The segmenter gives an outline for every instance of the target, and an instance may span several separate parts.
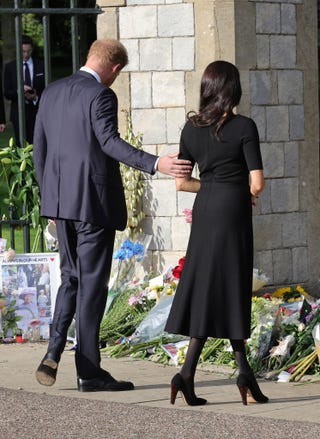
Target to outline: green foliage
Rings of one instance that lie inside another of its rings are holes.
[[[139,170],[135,169],[121,163],[120,168],[125,192],[125,196],[128,212],[128,221],[126,231],[130,239],[135,239],[138,234],[142,232],[141,226],[141,222],[145,216],[145,215],[142,209],[142,198],[144,191],[144,182],[143,173]],[[128,112],[126,110],[127,122],[127,129],[124,138],[127,142],[134,146],[138,149],[142,149],[142,135],[140,134],[135,135],[133,132],[131,118]]]
[[[23,14],[22,17],[22,26],[25,34],[31,37],[38,47],[44,48],[43,29],[43,28],[41,23],[35,14]]]
[[[8,189],[8,198],[3,201],[7,204],[18,207],[18,215],[20,219],[30,220],[34,228],[38,227],[41,223],[40,216],[40,194],[33,162],[33,145],[27,145],[21,148],[14,144],[13,139],[11,139],[8,147],[4,148],[0,151],[0,161],[1,165],[0,172],[3,177]],[[24,205],[24,211],[21,210]]]
[[[3,337],[7,336],[8,331],[11,330],[14,336],[18,331],[18,327],[17,323],[21,318],[22,317],[16,315],[17,306],[16,305],[16,301],[14,300],[4,307],[4,308],[0,309],[0,313],[2,314],[2,327]],[[0,299],[3,299],[1,293],[0,294]]]

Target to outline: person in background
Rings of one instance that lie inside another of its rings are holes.
[[[36,116],[39,104],[39,100],[42,92],[45,86],[44,67],[43,61],[32,57],[34,48],[33,41],[29,36],[22,35],[22,42],[23,71],[24,83],[25,112],[26,130],[26,141],[31,144],[33,143],[33,135]],[[17,84],[17,62],[14,60],[5,65],[4,74],[4,96],[11,102],[10,119],[13,125],[16,143],[21,146],[19,138],[19,122]]]
[[[122,230],[126,227],[127,215],[124,192],[119,167],[119,161],[153,175],[157,171],[176,177],[182,177],[191,172],[191,162],[177,159],[177,153],[159,157],[137,149],[120,138],[118,131],[117,110],[117,97],[110,87],[129,60],[125,47],[118,40],[97,40],[91,45],[85,66],[71,76],[50,84],[43,92],[35,126],[33,157],[41,194],[41,214],[45,217],[55,219],[60,252],[61,284],[57,295],[50,339],[47,352],[36,372],[37,381],[43,385],[51,385],[55,382],[58,365],[66,342],[68,329],[75,314],[76,322],[77,346],[75,357],[78,391],[108,391],[131,390],[135,386],[129,381],[118,381],[108,372],[102,368],[99,347],[99,330],[107,299],[107,286],[109,278],[116,230]]]
[[[1,133],[5,130],[6,124],[5,110],[4,106],[4,102],[2,88],[0,85],[0,133]]]
[[[191,232],[184,265],[181,276],[166,325],[165,332],[191,336],[184,364],[180,372],[173,377],[171,384],[171,403],[174,404],[177,392],[181,390],[188,405],[201,405],[206,403],[205,399],[197,397],[194,390],[194,378],[199,357],[208,337],[230,339],[239,370],[237,381],[243,403],[247,404],[247,392],[257,402],[263,403],[269,400],[262,393],[247,360],[244,340],[250,337],[253,257],[252,207],[264,186],[263,170],[257,129],[253,119],[235,113],[234,109],[239,104],[242,93],[238,69],[231,63],[224,61],[215,61],[208,65],[202,76],[200,94],[200,107],[198,113],[191,112],[181,134],[180,147],[180,157],[199,165],[200,179],[187,176],[175,179],[177,190],[197,193],[193,207]]]

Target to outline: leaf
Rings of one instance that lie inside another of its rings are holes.
[[[27,163],[26,159],[23,159],[20,166],[20,171],[23,172],[26,168]]]
[[[9,202],[15,205],[18,210],[21,210],[21,203],[25,204],[25,211],[26,213],[22,218],[30,220],[35,228],[41,223],[40,213],[40,198],[39,191],[33,160],[33,145],[28,144],[23,148],[17,147],[12,140],[9,141],[9,147],[1,151],[0,157],[3,168],[2,172],[5,176],[5,180],[8,186]]]
[[[5,157],[1,159],[2,164],[7,165],[11,164],[12,162],[13,161],[9,158]]]

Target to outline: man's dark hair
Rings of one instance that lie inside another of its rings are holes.
[[[29,44],[33,47],[34,46],[32,38],[26,35],[22,35],[22,44]]]

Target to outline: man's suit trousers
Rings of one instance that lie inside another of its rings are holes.
[[[66,341],[68,329],[75,314],[77,343],[76,356],[77,375],[82,378],[95,378],[101,373],[100,366],[99,336],[100,324],[104,313],[107,297],[107,284],[109,280],[111,267],[115,234],[115,230],[109,230],[101,226],[79,221],[58,219],[56,222],[60,253],[61,283],[57,296],[52,326],[52,330],[48,349],[63,351]]]

